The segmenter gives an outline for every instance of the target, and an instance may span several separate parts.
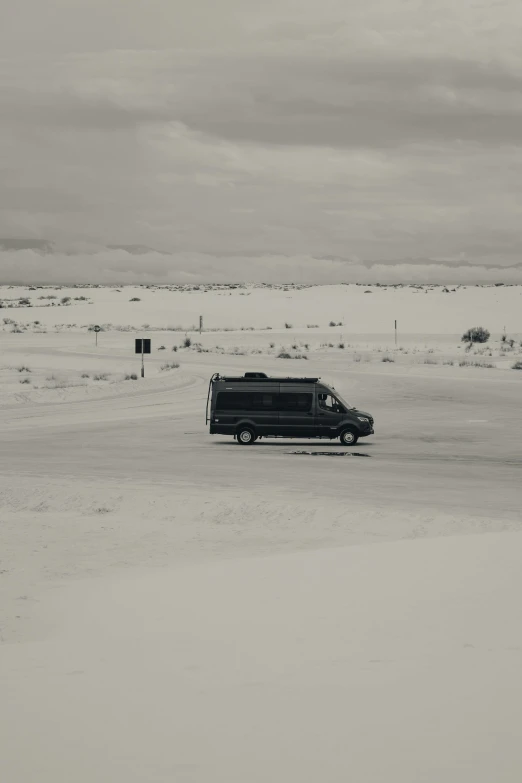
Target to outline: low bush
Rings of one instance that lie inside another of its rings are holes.
[[[465,366],[476,367],[495,369],[495,365],[490,363],[477,361],[463,360],[459,360],[459,366],[461,367]]]
[[[131,373],[133,374],[127,374],[125,375],[125,379],[126,381],[131,380],[138,380],[138,377],[136,373]]]
[[[108,379],[108,375],[105,373],[100,373],[93,375],[93,380],[98,381],[104,381]]]
[[[277,356],[277,358],[288,359],[302,359],[306,360],[309,358],[304,354],[298,354],[292,355],[285,351],[281,351]]]
[[[169,362],[162,365],[161,366],[161,371],[166,371],[179,368],[179,364],[175,362]]]
[[[386,362],[391,363],[395,362],[395,360],[394,358],[390,356],[384,355],[381,359],[382,362]]]
[[[477,343],[485,343],[489,340],[490,336],[490,332],[483,327],[472,327],[465,332],[462,336],[461,341],[466,342],[470,344]]]
[[[293,329],[292,324],[285,322],[285,328],[287,329],[291,329],[292,327]]]
[[[24,378],[19,381],[22,384],[29,384],[31,382],[29,378]]]
[[[517,370],[522,370],[522,361],[519,360],[519,361],[514,362],[514,363],[511,368]]]
[[[162,351],[165,350],[165,346],[163,345],[162,345],[158,347],[158,351]]]
[[[186,336],[182,344],[182,347],[188,348],[191,347],[192,343],[192,341],[190,337]]]
[[[172,347],[172,351],[176,352],[178,351],[178,347],[179,346],[175,345],[173,346]]]
[[[340,342],[338,345],[339,350],[340,349],[344,349],[345,347],[345,346],[344,342]]]
[[[138,302],[142,300],[138,297],[134,297],[129,300],[131,302]]]
[[[22,373],[23,372],[31,372],[30,368],[24,365],[21,366],[17,368],[18,372]]]

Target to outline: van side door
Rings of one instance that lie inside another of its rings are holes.
[[[314,396],[312,384],[280,384],[280,388],[278,400],[279,420],[278,432],[282,435],[294,437],[312,437],[314,433]]]

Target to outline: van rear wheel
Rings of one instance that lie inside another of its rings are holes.
[[[347,446],[355,445],[358,440],[358,434],[354,429],[350,428],[345,428],[340,435],[340,440],[342,445]]]
[[[242,427],[237,431],[236,436],[238,443],[242,445],[249,445],[253,444],[256,439],[256,436],[253,430],[249,427]]]

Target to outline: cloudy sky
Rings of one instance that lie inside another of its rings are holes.
[[[0,280],[117,282],[238,279],[451,282],[522,281],[522,4],[515,0],[87,0],[15,0],[4,10],[0,27],[0,248]],[[41,242],[53,242],[53,253],[41,254]]]

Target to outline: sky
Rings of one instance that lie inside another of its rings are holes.
[[[186,0],[18,0],[4,9],[0,29],[0,282],[153,282],[245,280],[316,282],[522,282],[522,4],[514,0]]]

